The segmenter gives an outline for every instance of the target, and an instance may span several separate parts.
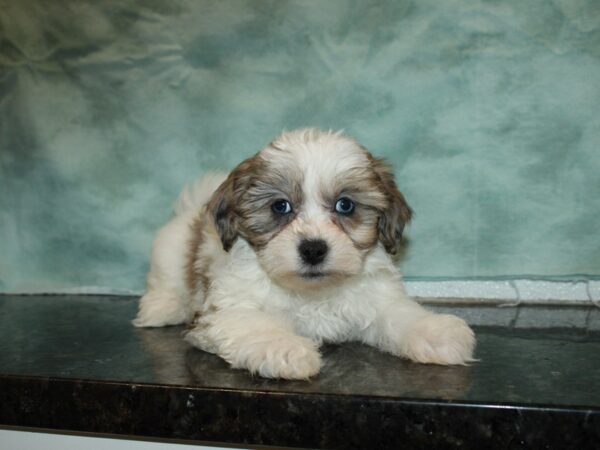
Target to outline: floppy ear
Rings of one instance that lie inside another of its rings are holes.
[[[212,216],[217,230],[220,236],[224,251],[230,250],[238,235],[237,215],[234,210],[234,193],[235,171],[229,175],[229,176],[219,187],[213,194],[207,205],[208,213]]]
[[[253,180],[257,167],[260,167],[260,160],[258,154],[245,160],[236,167],[213,194],[207,205],[208,213],[212,216],[217,230],[220,236],[224,250],[228,252],[239,235],[240,225],[240,215],[239,211],[242,195],[246,193]]]
[[[406,224],[410,222],[412,215],[412,211],[396,185],[392,168],[382,159],[378,159],[372,158],[372,167],[377,177],[380,188],[385,195],[388,201],[387,207],[383,210],[378,222],[379,239],[384,246],[387,252],[393,255],[396,254],[400,246],[403,230]]]

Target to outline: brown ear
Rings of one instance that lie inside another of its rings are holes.
[[[237,216],[234,210],[234,193],[235,173],[232,173],[219,187],[213,194],[207,206],[208,211],[214,221],[217,230],[220,236],[224,251],[230,250],[238,235]]]
[[[380,188],[385,195],[388,201],[387,207],[383,210],[378,222],[379,239],[384,246],[387,252],[393,255],[396,254],[400,246],[403,230],[406,224],[410,222],[412,215],[412,211],[396,185],[392,169],[384,160],[372,158],[372,167],[377,177]]]
[[[240,213],[239,213],[242,196],[246,193],[252,182],[255,173],[260,164],[261,160],[257,154],[239,164],[213,194],[207,206],[209,214],[212,216],[217,230],[220,236],[224,250],[229,251],[240,233]]]

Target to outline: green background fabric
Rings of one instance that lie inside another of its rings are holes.
[[[312,126],[346,130],[378,156],[385,156],[394,164],[399,184],[417,215],[408,232],[410,243],[402,268],[407,278],[600,277],[600,2],[595,0],[419,1],[88,1],[0,0],[0,291],[65,290],[97,285],[116,290],[143,288],[153,234],[168,218],[172,204],[183,184],[210,169],[231,169],[285,128]]]

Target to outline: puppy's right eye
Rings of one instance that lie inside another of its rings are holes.
[[[290,202],[286,200],[282,199],[279,199],[274,202],[271,207],[272,209],[275,213],[283,215],[288,214],[292,212],[292,208]]]

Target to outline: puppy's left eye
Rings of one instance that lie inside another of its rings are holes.
[[[274,202],[271,206],[272,209],[275,213],[283,215],[288,214],[293,210],[289,201],[283,199],[279,199]]]
[[[355,210],[355,206],[354,202],[350,199],[346,197],[341,197],[343,198],[338,199],[335,205],[335,211],[340,214],[345,215],[353,214],[351,213]]]

